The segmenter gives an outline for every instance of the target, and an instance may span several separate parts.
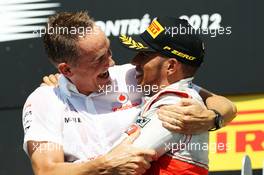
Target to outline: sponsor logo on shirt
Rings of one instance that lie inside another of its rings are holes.
[[[25,134],[30,127],[32,122],[32,109],[31,104],[26,104],[24,108],[23,123]]]
[[[118,111],[126,110],[137,106],[141,104],[137,102],[129,104],[128,104],[117,106],[119,107],[113,107],[112,110],[113,111],[115,112]]]
[[[124,100],[124,98],[127,98],[125,99],[126,101],[125,103],[121,103],[121,102],[117,100],[119,102],[113,102],[112,105],[112,110],[113,112],[125,110],[135,107],[139,106],[142,102],[142,101],[141,97],[140,99],[138,99],[131,101],[133,100],[129,100],[128,95],[123,93],[119,95],[118,98],[122,98],[120,99]],[[123,97],[122,97],[123,95],[127,97]]]
[[[81,118],[79,117],[65,117],[64,119],[65,123],[69,123],[72,122],[77,123],[81,123]]]
[[[127,102],[129,98],[127,94],[123,93],[121,93],[117,98],[117,100],[118,102],[123,104]]]
[[[145,117],[140,117],[142,116],[138,117],[137,122],[136,120],[137,125],[141,127],[142,128],[152,119]]]

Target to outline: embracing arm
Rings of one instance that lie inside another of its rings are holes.
[[[219,95],[217,95],[205,89],[201,89],[199,94],[203,99],[208,109],[213,109],[219,112],[224,118],[224,125],[226,125],[229,123],[236,117],[237,109],[234,103],[231,102],[231,101],[224,97]]]
[[[138,131],[127,138],[121,143],[105,155],[97,158],[93,160],[82,163],[70,163],[64,162],[64,155],[63,148],[57,144],[49,142],[41,142],[29,141],[27,142],[28,148],[28,152],[32,163],[32,167],[35,175],[61,175],[59,174],[68,175],[111,175],[115,174],[124,175],[128,175],[143,174],[150,166],[150,162],[155,158],[156,152],[151,149],[145,149],[135,148],[131,146],[132,142],[138,137],[139,133]]]
[[[83,175],[90,174],[88,175],[104,174],[99,172],[103,170],[104,170],[106,165],[103,163],[103,159],[101,158],[96,159],[86,163],[68,163],[64,162],[64,155],[62,147],[57,145],[57,144],[49,142],[39,142],[29,141],[28,143],[28,147],[29,155],[31,159],[32,165],[33,170],[35,175],[51,175],[55,174],[74,175]],[[57,149],[43,149],[46,148],[50,148],[55,148]],[[38,148],[35,148],[37,144]]]
[[[205,103],[206,107],[203,106],[195,100],[191,99],[182,99],[180,103],[176,105],[170,105],[161,107],[158,113],[160,120],[162,120],[164,127],[174,132],[178,132],[188,134],[198,134],[209,130],[215,127],[214,121],[216,116],[215,112],[209,109],[213,109],[219,112],[223,116],[224,120],[224,125],[226,125],[232,121],[235,117],[237,112],[236,106],[232,102],[226,98],[212,93],[204,89],[200,89],[199,93]]]
[[[162,126],[162,121],[158,119],[157,111],[161,106],[178,103],[179,102],[181,98],[179,96],[170,94],[171,95],[165,95],[157,97],[156,102],[153,104],[149,106],[149,110],[147,112],[142,112],[142,118],[138,118],[137,123],[141,128],[141,133],[138,138],[137,138],[133,144],[135,146],[141,148],[150,148],[154,149],[157,153],[157,157],[161,156],[172,149],[174,144],[174,148],[180,144],[180,140],[185,135],[181,134],[172,132],[168,130]],[[145,111],[145,109],[142,109],[142,111]]]

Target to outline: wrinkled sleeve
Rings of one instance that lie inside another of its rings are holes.
[[[23,124],[24,132],[24,137],[23,148],[28,155],[27,144],[28,141],[44,141],[51,142],[59,144],[62,144],[61,111],[61,108],[59,100],[53,91],[50,87],[40,87],[31,94],[28,98],[23,108],[22,120]]]
[[[166,96],[162,98],[153,104],[149,111],[150,112],[146,112],[146,116],[144,116],[146,121],[145,124],[138,124],[142,126],[141,131],[139,137],[134,141],[133,145],[137,147],[144,148],[148,148],[155,149],[158,155],[158,157],[162,156],[166,152],[170,151],[171,147],[179,142],[183,136],[183,134],[175,133],[174,133],[168,130],[162,126],[162,122],[158,119],[157,111],[160,106],[165,105],[175,104],[179,102],[181,98],[177,96],[173,95],[169,95],[171,96]]]

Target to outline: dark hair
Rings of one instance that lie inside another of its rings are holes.
[[[69,32],[70,30],[75,29],[75,31],[81,27],[84,31],[88,27],[92,29],[94,24],[93,19],[89,16],[87,12],[80,11],[82,12],[61,12],[49,17],[46,27],[45,33],[43,39],[45,49],[51,62],[55,65],[62,62],[76,63],[76,61],[80,55],[79,51],[79,47],[77,43],[80,37],[80,32]],[[53,33],[47,31],[53,28]],[[63,29],[63,32],[60,31]],[[65,32],[66,29],[66,34]]]
[[[197,71],[199,67],[191,65],[185,64],[181,62],[182,68],[182,72],[185,77],[187,77],[194,76]]]

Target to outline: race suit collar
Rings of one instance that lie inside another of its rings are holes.
[[[174,88],[180,90],[185,90],[187,88],[192,88],[193,86],[192,79],[193,81],[194,77],[188,77],[190,78],[186,78],[176,82],[166,87],[165,89],[168,88]]]

